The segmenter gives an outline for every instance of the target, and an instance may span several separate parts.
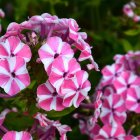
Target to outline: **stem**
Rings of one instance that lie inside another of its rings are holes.
[[[15,97],[15,95],[13,96],[8,95],[0,93],[0,98],[11,98]]]
[[[88,104],[82,103],[81,102],[80,107],[87,109],[92,109],[93,110],[94,109],[94,105],[92,104]]]

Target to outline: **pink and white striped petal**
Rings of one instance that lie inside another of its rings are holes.
[[[15,57],[14,57],[0,61],[0,85],[5,91],[5,92],[11,96],[15,95],[16,94],[22,90],[23,89],[27,87],[30,83],[30,78],[28,72],[26,68],[26,63],[23,58]]]
[[[129,89],[128,90],[128,91],[125,104],[126,104],[126,108],[131,111],[133,111],[137,113],[140,113],[140,87],[134,87]]]
[[[53,110],[60,111],[64,109],[65,108],[62,103],[63,103],[63,98],[59,96],[54,87],[47,81],[47,82],[39,86],[37,90],[37,95],[38,99],[37,97],[38,105],[39,107],[47,111]]]
[[[124,69],[122,65],[120,64],[114,64],[110,66],[109,65],[104,67],[102,70],[103,77],[105,82],[107,83],[105,84],[110,84],[108,83],[113,82],[112,79],[113,81],[116,77],[120,76],[119,75],[123,70]]]
[[[126,112],[125,103],[121,96],[122,95],[114,94],[116,93],[111,93],[110,95],[103,99],[103,101],[101,109],[101,113],[100,117],[101,119],[104,124],[109,124],[114,125],[123,124],[125,122],[126,118]]]
[[[117,94],[118,94],[122,95],[125,100],[127,93],[127,92],[130,87],[134,87],[140,85],[140,78],[137,76],[132,72],[127,71],[123,71],[119,77],[114,80],[114,86],[117,92]]]
[[[105,125],[100,129],[99,133],[95,138],[95,140],[109,140],[120,139],[124,137],[125,136],[125,132],[122,126],[121,125],[113,126],[106,124],[108,125]]]
[[[77,108],[83,100],[87,97],[88,91],[89,91],[91,87],[90,82],[86,79],[88,79],[88,75],[87,72],[86,72],[82,70],[77,72],[76,71],[75,77],[71,79],[67,80],[65,80],[63,85],[62,86],[62,90],[61,90],[63,95],[65,95],[64,97],[63,104],[64,106],[69,107],[73,105]]]
[[[33,140],[31,135],[29,135],[31,134],[25,131],[18,132],[16,131],[8,131],[2,138],[2,140]]]
[[[68,59],[61,57],[60,57],[58,58],[54,61],[52,65],[52,69],[49,77],[49,80],[51,83],[56,89],[58,93],[58,94],[62,95],[60,91],[59,91],[61,86],[66,78],[67,79],[74,77],[74,75],[76,72],[81,70],[80,64],[75,60],[77,59],[71,58],[73,59]]]
[[[56,37],[51,37],[47,39],[46,43],[42,46],[41,47],[38,52],[39,54],[39,56],[41,60],[44,65],[46,72],[50,73],[51,69],[51,65],[56,58],[60,56],[70,59],[73,57],[74,53],[69,44],[65,42],[62,42],[62,39],[58,37],[54,36]]]
[[[28,62],[30,61],[31,57],[31,51],[29,47],[30,46],[25,45],[27,44],[22,43],[20,39],[18,37],[14,36],[9,36],[11,37],[8,37],[5,41],[0,43],[0,58],[7,58],[16,56],[24,58],[25,61]]]

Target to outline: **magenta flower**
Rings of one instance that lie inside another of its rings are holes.
[[[133,17],[134,15],[133,9],[131,5],[127,4],[123,7],[123,10],[124,14],[128,16],[129,17]]]
[[[76,72],[80,71],[81,69],[80,64],[76,61],[77,60],[73,58],[69,60],[65,58],[61,57],[58,58],[53,62],[51,72],[49,78],[49,80],[54,87],[55,87],[58,92],[58,94],[63,95],[59,90],[65,79],[72,78]]]
[[[124,69],[122,65],[120,64],[114,64],[110,66],[109,65],[104,67],[102,70],[102,71],[104,82],[106,82],[106,84],[110,84],[108,83],[113,82],[114,79],[118,76],[119,76],[119,75],[123,70]]]
[[[69,107],[73,105],[77,108],[83,100],[87,97],[88,91],[89,91],[91,87],[90,82],[86,79],[88,79],[88,73],[85,71],[81,70],[81,71],[76,72],[75,77],[71,79],[65,80],[65,81],[62,87],[61,91],[64,96],[65,94],[64,98],[63,103],[64,106]]]
[[[68,37],[73,40],[76,41],[77,41],[78,37],[79,26],[78,26],[77,22],[73,19],[70,18],[70,19],[63,18],[59,20],[58,24],[55,25],[54,30],[56,30],[59,35],[60,35],[64,38],[67,39]]]
[[[121,139],[125,136],[125,132],[122,126],[120,125],[114,126],[108,125],[104,125],[100,130],[98,135],[96,136],[94,140],[117,140]]]
[[[37,90],[38,104],[39,107],[47,111],[53,110],[60,111],[64,109],[64,107],[62,103],[63,102],[63,98],[59,96],[54,87],[47,81],[47,82],[39,86]]]
[[[47,42],[40,48],[38,52],[41,60],[43,62],[46,72],[49,74],[51,70],[51,66],[53,62],[56,58],[60,56],[70,59],[73,57],[74,53],[69,44],[65,42],[62,42],[62,39],[58,37],[52,37],[48,38]]]
[[[24,58],[25,61],[28,62],[30,61],[31,57],[31,51],[29,47],[30,46],[28,46],[25,44],[21,42],[19,38],[14,36],[9,36],[11,37],[8,37],[5,41],[0,43],[0,58],[7,58],[16,56]]]
[[[101,109],[100,119],[101,117],[101,119],[104,124],[109,124],[113,125],[122,124],[125,122],[126,118],[126,112],[125,103],[121,96],[121,95],[116,94],[110,90],[110,95],[109,95],[105,97],[104,98]]]
[[[16,131],[8,131],[2,138],[2,140],[33,140],[31,135],[29,135],[31,134],[25,131],[18,132]]]
[[[57,16],[53,16],[47,13],[42,14],[40,17],[39,15],[33,16],[27,21],[23,21],[25,22],[21,23],[21,27],[24,29],[29,29],[36,32],[36,33],[40,33],[41,36],[44,37],[48,34],[49,34],[49,32],[53,26],[57,23],[58,23],[58,18]]]
[[[126,108],[131,111],[133,111],[137,113],[140,113],[140,87],[134,87],[129,89],[128,88],[127,97],[126,95],[126,100],[125,105],[126,103]]]
[[[8,59],[2,60],[0,60],[0,85],[5,91],[5,92],[11,96],[15,95],[16,94],[22,90],[23,89],[27,87],[30,83],[30,78],[28,72],[26,68],[26,64],[24,60],[25,59],[23,59],[19,57],[13,57]]]
[[[122,75],[118,75],[120,76],[114,80],[114,86],[117,92],[117,94],[119,94],[123,96],[123,98],[126,98],[127,92],[130,87],[132,87],[139,86],[140,84],[140,78],[133,73],[128,71],[125,71],[120,74]]]

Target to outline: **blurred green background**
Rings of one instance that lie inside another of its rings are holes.
[[[123,14],[122,9],[124,5],[130,1],[126,0],[22,0],[0,0],[0,8],[2,8],[6,14],[6,17],[2,21],[3,30],[2,35],[5,32],[7,27],[10,22],[15,22],[19,23],[25,20],[34,15],[39,15],[47,12],[53,15],[57,15],[60,18],[74,18],[78,23],[82,31],[88,32],[88,37],[87,41],[93,48],[92,52],[95,60],[98,64],[101,70],[105,65],[113,63],[113,56],[116,54],[123,54],[131,50],[140,50],[140,24],[134,22]],[[62,120],[62,122],[69,124],[73,127],[73,132],[69,134],[70,140],[86,140],[87,138],[80,135],[78,131],[78,121],[77,121],[66,116]],[[100,72],[90,72],[90,78],[93,88],[97,85],[101,76]],[[140,13],[140,8],[138,8],[137,13]],[[138,0],[136,2],[140,4]],[[23,120],[28,121],[29,120]]]

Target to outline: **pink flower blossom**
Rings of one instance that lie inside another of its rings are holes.
[[[63,33],[66,37],[64,38],[68,39],[66,38],[68,37],[73,40],[76,41],[77,41],[78,37],[79,26],[78,26],[77,22],[73,19],[69,18],[71,19],[62,18],[62,20],[61,18],[56,26],[55,24],[54,30],[58,31],[57,32],[62,34],[63,36]]]
[[[104,125],[100,130],[98,135],[96,136],[94,140],[111,140],[120,139],[124,137],[125,136],[125,132],[122,126],[120,125],[114,126],[108,125]]]
[[[9,36],[11,37],[8,37],[5,41],[0,43],[0,58],[5,58],[12,57],[16,56],[24,58],[25,61],[28,62],[30,61],[31,57],[31,51],[29,47],[30,46],[28,46],[25,44],[21,42],[19,38],[14,36]]]
[[[63,104],[64,106],[69,107],[73,105],[77,108],[83,100],[87,97],[88,91],[89,91],[91,87],[90,82],[86,79],[88,79],[88,73],[85,71],[81,70],[81,71],[76,72],[75,77],[71,79],[65,80],[64,84],[63,85],[62,90],[61,90],[63,95],[65,95],[64,97]]]
[[[30,83],[30,78],[27,71],[26,67],[26,63],[25,63],[24,59],[23,59],[19,57],[13,57],[8,59],[2,60],[0,62],[0,85],[5,91],[5,92],[11,96],[15,95],[16,94],[22,90],[23,89],[27,87]]]
[[[101,113],[100,117],[103,123],[105,124],[109,124],[114,125],[123,124],[125,122],[126,118],[126,112],[125,103],[121,96],[121,95],[116,94],[110,90],[110,95],[106,96],[103,101],[101,109]]]
[[[134,15],[133,20],[135,22],[139,22],[140,20],[140,16],[138,15]]]
[[[120,76],[114,80],[114,86],[117,92],[117,94],[119,94],[123,96],[123,98],[126,98],[127,92],[130,87],[132,87],[139,86],[140,84],[140,78],[133,73],[128,71],[125,71],[120,74],[122,75],[118,75]]]
[[[134,15],[133,9],[132,9],[131,5],[127,4],[123,7],[123,10],[124,14],[128,16],[129,17],[133,17]]]
[[[58,24],[58,18],[57,16],[53,16],[47,13],[42,14],[40,17],[39,15],[33,16],[27,21],[23,21],[25,22],[21,23],[21,27],[24,29],[29,29],[36,32],[37,33],[38,33],[43,37],[44,37],[48,34],[49,34],[50,29],[51,31],[51,26],[54,26],[57,22]]]
[[[53,62],[56,58],[60,56],[70,59],[72,58],[74,54],[73,51],[68,43],[64,42],[62,42],[62,39],[58,37],[52,37],[48,38],[46,43],[40,48],[38,53],[39,53],[40,58],[43,63],[45,67],[45,69],[48,73],[49,74],[51,70],[51,66]]]
[[[124,69],[122,65],[120,64],[114,64],[110,66],[109,65],[104,67],[102,70],[102,71],[104,82],[106,82],[106,84],[109,84],[110,82],[114,82],[113,81],[123,70]]]
[[[62,103],[63,103],[63,98],[59,96],[54,87],[47,81],[47,82],[39,86],[37,90],[38,104],[39,107],[47,111],[53,110],[60,111],[64,109],[64,107]]]
[[[31,135],[29,135],[31,134],[25,131],[18,132],[16,131],[8,131],[2,138],[2,140],[33,140]]]
[[[3,39],[7,39],[5,38],[12,36],[18,36],[21,40],[23,38],[23,34],[21,34],[21,29],[22,31],[20,24],[16,23],[17,22],[13,22],[8,25],[6,33],[3,37]]]
[[[58,94],[62,95],[63,94],[59,91],[62,84],[63,84],[64,80],[70,78],[74,77],[74,75],[76,72],[81,70],[80,64],[76,61],[77,60],[73,58],[69,60],[65,58],[61,57],[58,58],[53,62],[51,72],[49,78],[49,80],[54,87],[55,87],[58,92]]]
[[[124,103],[126,103],[126,107],[128,110],[133,111],[137,113],[140,113],[140,87],[132,87],[134,88],[129,88],[127,94],[126,98],[126,102]]]

